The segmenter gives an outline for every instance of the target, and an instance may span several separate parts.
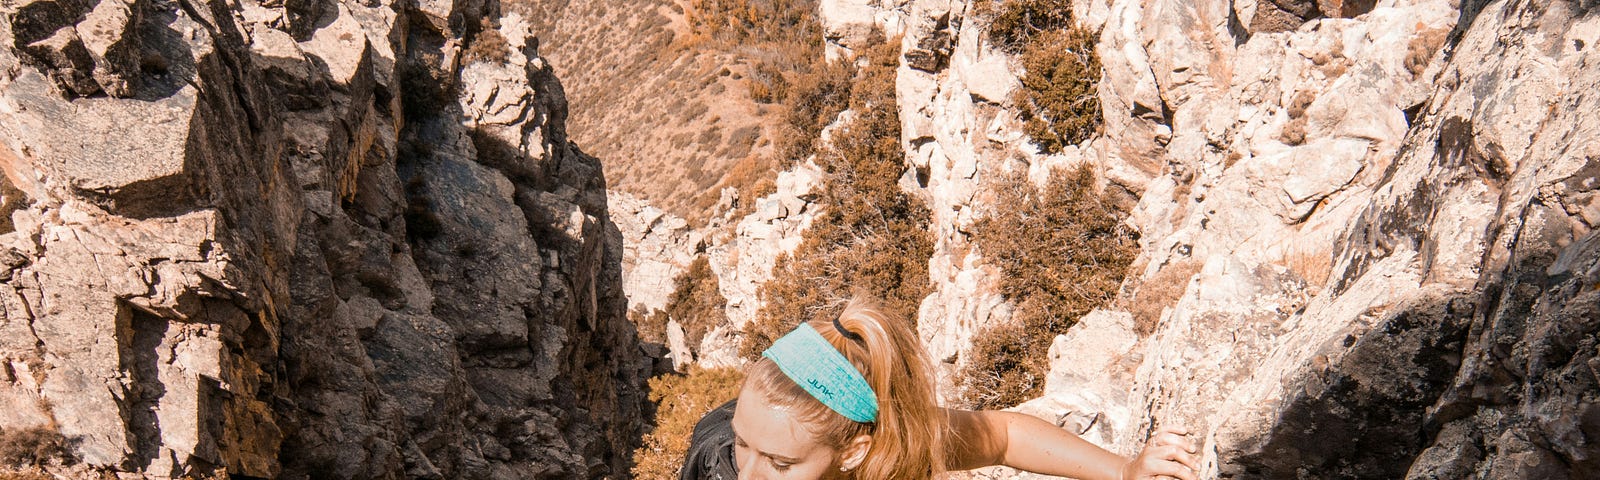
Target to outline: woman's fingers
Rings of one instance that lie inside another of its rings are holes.
[[[1163,432],[1152,438],[1149,443],[1156,446],[1167,445],[1177,446],[1184,450],[1192,453],[1194,450],[1193,443],[1184,437],[1174,433],[1168,432]]]
[[[1135,463],[1138,478],[1173,478],[1181,480],[1197,480],[1199,467],[1197,442],[1186,437],[1189,432],[1187,428],[1177,425],[1166,425],[1156,430],[1149,439],[1144,450],[1138,457]]]
[[[1197,474],[1195,470],[1171,459],[1161,458],[1160,452],[1151,452],[1158,454],[1144,458],[1140,465],[1138,478],[1161,478],[1162,476],[1176,478],[1183,480],[1197,480]]]
[[[1193,471],[1198,471],[1199,467],[1198,460],[1195,455],[1187,451],[1183,451],[1181,447],[1172,447],[1165,458],[1168,460],[1173,461]]]

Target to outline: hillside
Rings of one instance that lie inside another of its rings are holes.
[[[768,182],[778,159],[772,158],[784,110],[767,102],[758,102],[749,95],[755,65],[782,63],[796,45],[774,45],[772,38],[720,39],[702,25],[692,25],[686,13],[738,7],[744,2],[693,0],[613,0],[586,2],[519,0],[504,5],[507,11],[524,11],[541,38],[540,53],[550,60],[570,95],[573,114],[569,123],[574,140],[606,164],[608,187],[650,200],[652,205],[699,224],[706,222],[722,198],[722,189],[750,190],[764,177]],[[756,19],[815,7],[807,2],[765,2],[771,7],[751,13]]]

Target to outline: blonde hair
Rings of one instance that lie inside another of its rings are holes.
[[[851,339],[837,329],[831,319],[817,319],[809,322],[818,333],[845,356],[862,374],[874,391],[879,405],[878,417],[875,423],[855,422],[830,409],[786,376],[771,359],[763,358],[748,370],[745,386],[762,394],[771,404],[789,408],[823,444],[841,450],[858,435],[871,434],[872,442],[864,460],[852,471],[859,480],[897,480],[926,479],[945,471],[944,437],[949,423],[945,413],[935,401],[936,386],[931,365],[918,339],[905,319],[891,318],[874,300],[858,297],[850,302],[838,316],[838,325],[860,337],[859,341]]]

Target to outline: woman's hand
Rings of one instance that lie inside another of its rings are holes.
[[[1135,480],[1169,478],[1184,480],[1197,480],[1198,464],[1197,445],[1184,437],[1188,432],[1186,428],[1173,426],[1163,426],[1150,439],[1136,457],[1123,466],[1121,473],[1122,480]]]

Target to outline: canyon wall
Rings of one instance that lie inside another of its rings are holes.
[[[1131,454],[1156,423],[1186,423],[1204,441],[1206,478],[1587,478],[1600,469],[1600,375],[1596,375],[1600,268],[1594,222],[1596,172],[1593,46],[1600,29],[1593,1],[1202,2],[1177,0],[1073,1],[1079,23],[1098,31],[1104,130],[1095,138],[1050,156],[1018,144],[1019,127],[1006,95],[1018,68],[992,50],[965,1],[877,5],[907,14],[900,98],[909,168],[924,169],[940,247],[930,264],[939,290],[924,303],[920,326],[936,352],[959,352],[972,333],[1003,309],[983,285],[994,273],[978,252],[960,248],[971,213],[984,210],[982,183],[1007,169],[1024,168],[1040,183],[1045,169],[1088,161],[1111,188],[1136,192],[1141,200],[1127,223],[1141,234],[1141,253],[1116,302],[1088,316],[1052,348],[1053,367],[1044,396],[1019,408],[1077,429],[1116,450]],[[911,65],[911,53],[947,44],[948,66],[929,70]],[[1000,468],[978,476],[1011,477]]]
[[[66,476],[239,476],[297,478],[590,478],[624,476],[645,408],[643,380],[654,368],[626,319],[621,279],[622,234],[609,219],[601,164],[567,139],[565,95],[523,18],[499,15],[497,4],[471,0],[406,2],[141,0],[29,0],[0,6],[0,168],[4,168],[0,349],[0,435],[39,430],[58,435],[65,449],[48,467]]]
[[[993,183],[1016,171],[1044,187],[1054,169],[1091,164],[1106,194],[1139,198],[1126,225],[1140,233],[1140,254],[1116,298],[1055,340],[1043,396],[1019,406],[1122,453],[1133,453],[1157,423],[1187,424],[1205,444],[1205,478],[1588,478],[1600,468],[1600,343],[1600,239],[1595,235],[1597,168],[1593,48],[1600,26],[1593,2],[1435,0],[1311,1],[1073,0],[1078,25],[1097,32],[1103,126],[1091,139],[1047,155],[1027,137],[1014,96],[1024,70],[988,37],[988,14],[978,2],[837,0],[821,2],[829,56],[843,56],[873,28],[903,34],[897,85],[908,171],[901,184],[931,208],[935,252],[928,267],[935,290],[922,304],[917,327],[952,381],[982,328],[1009,320],[1015,301],[999,294],[1000,273],[973,242],[975,222],[1007,206],[992,204]],[[759,282],[735,290],[721,271],[731,319],[746,316],[732,305],[760,305]],[[970,474],[978,478],[1032,477],[998,467]],[[780,250],[725,263],[768,265]],[[961,396],[953,381],[945,382],[947,399]]]

